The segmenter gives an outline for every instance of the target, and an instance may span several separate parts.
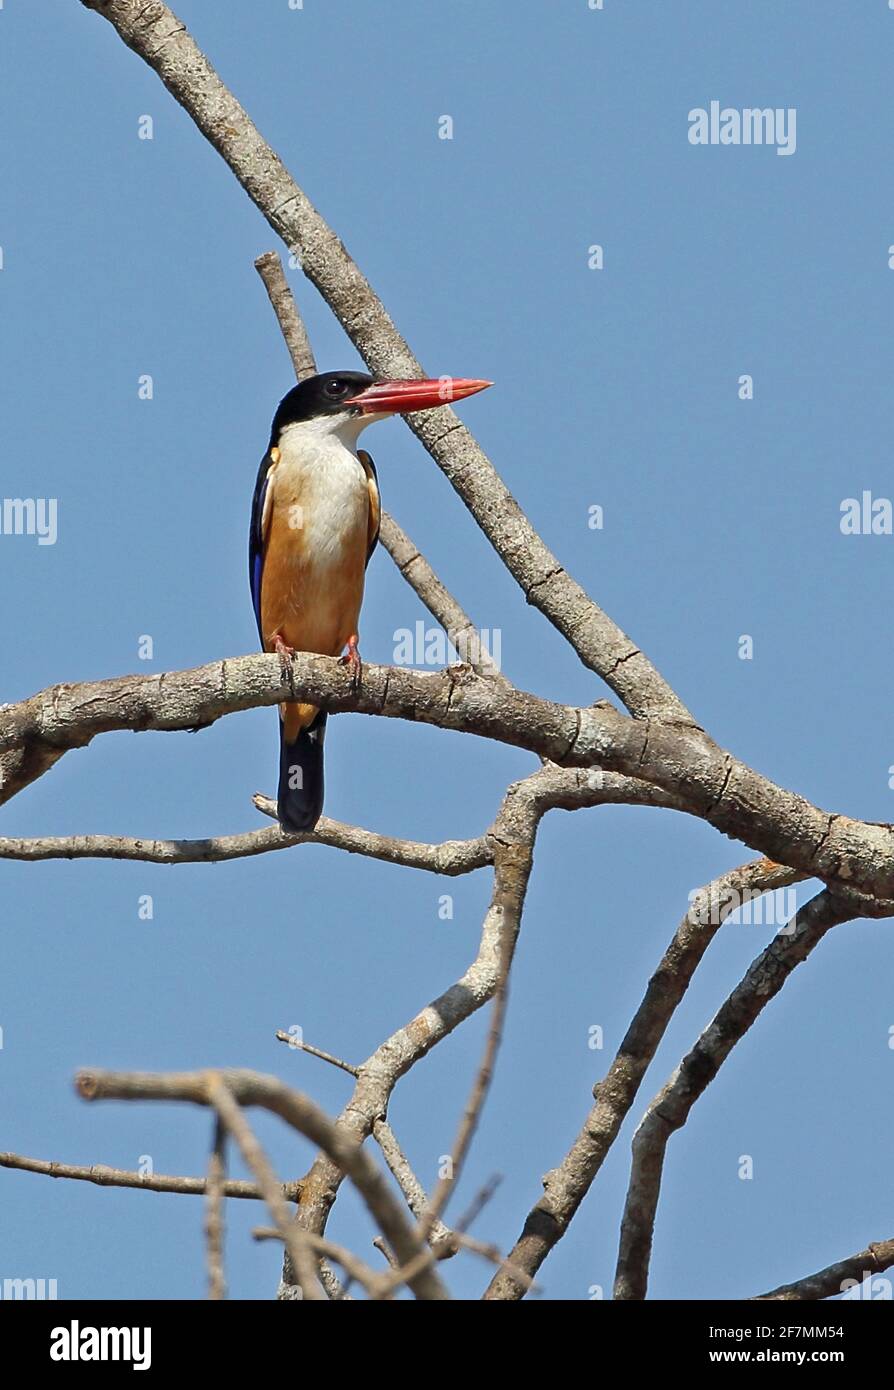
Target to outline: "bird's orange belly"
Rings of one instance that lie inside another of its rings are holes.
[[[340,654],[349,636],[356,633],[363,594],[365,553],[359,545],[337,565],[317,565],[311,556],[303,555],[290,537],[280,540],[272,533],[267,551],[261,599],[261,620],[265,648],[272,651],[275,634],[279,633],[286,644],[298,650],[336,656]]]
[[[266,546],[261,597],[261,625],[265,650],[273,650],[276,634],[293,649],[338,657],[350,637],[357,632],[364,587],[368,520],[366,494],[348,490],[342,506],[315,502],[311,489],[298,478],[288,484],[280,477]],[[312,721],[317,711],[313,705],[292,705],[282,707],[290,738]]]

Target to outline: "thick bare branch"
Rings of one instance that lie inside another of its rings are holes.
[[[432,673],[365,664],[361,689],[356,689],[346,668],[333,658],[297,652],[286,674],[277,656],[260,652],[184,671],[51,687],[19,704],[0,710],[0,804],[52,765],[66,749],[85,746],[98,734],[115,729],[172,730],[203,726],[231,712],[297,698],[337,710],[419,721],[524,748],[560,765],[606,769],[649,784],[684,804],[687,810],[777,862],[837,884],[837,890],[863,894],[859,910],[865,915],[890,916],[894,894],[894,828],[825,812],[769,781],[724,751],[701,730],[629,718],[603,702],[583,709],[558,704],[480,676],[463,666]]]
[[[667,1143],[671,1135],[686,1123],[693,1105],[704,1092],[732,1050],[771,999],[777,995],[794,968],[804,960],[831,928],[854,917],[853,911],[827,889],[810,900],[755,959],[740,982],[648,1108],[634,1136],[632,1168],[623,1217],[614,1295],[619,1300],[642,1299],[646,1293],[653,1232]]]

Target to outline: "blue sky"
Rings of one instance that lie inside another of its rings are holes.
[[[760,770],[831,810],[891,821],[892,535],[842,535],[843,499],[891,496],[891,60],[894,14],[885,4],[750,3],[476,3],[238,0],[224,7],[180,0],[177,12],[372,281],[429,372],[490,377],[497,386],[460,409],[549,546],[649,655],[715,737]],[[290,368],[252,259],[275,243],[263,219],[152,73],[76,0],[7,0],[0,13],[3,495],[58,499],[56,545],[0,533],[0,699],[13,702],[55,682],[186,667],[255,649],[244,543],[254,474]],[[278,1073],[335,1111],[349,1095],[349,1078],[274,1041],[274,1030],[300,1024],[307,1040],[356,1062],[459,974],[475,951],[490,876],[444,881],[311,846],[222,866],[91,863],[3,864],[0,1148],[70,1162],[200,1173],[208,1150],[208,1117],[181,1107],[84,1106],[70,1086],[78,1065],[158,1069],[238,1064]],[[669,1149],[649,1289],[654,1297],[747,1297],[891,1236],[892,927],[857,922],[834,930],[739,1046]],[[750,856],[705,825],[666,813],[604,808],[550,816],[541,828],[497,1079],[453,1214],[494,1171],[504,1179],[475,1230],[507,1247],[572,1138],[693,888]],[[106,833],[191,838],[258,826],[250,794],[274,789],[276,716],[259,709],[193,734],[104,735],[0,810],[0,835]],[[202,1297],[202,1201],[0,1173],[0,1277],[56,1277],[61,1297]],[[384,832],[434,840],[479,834],[493,818],[504,785],[536,765],[524,752],[401,722],[338,716],[327,737],[328,814]],[[525,689],[584,704],[606,693],[519,593],[422,447],[396,420],[368,432],[385,502],[480,624],[501,630],[504,670]],[[612,1281],[633,1122],[770,934],[766,926],[728,924],[716,939],[666,1037],[630,1120],[569,1233],[540,1273],[545,1298],[580,1299]],[[390,1116],[424,1183],[449,1145],[485,1035],[478,1017],[400,1083]],[[724,106],[796,108],[797,151],[689,144],[687,113],[716,99]],[[395,631],[427,616],[384,552],[371,563],[361,636],[367,660],[392,661]],[[278,1279],[278,1250],[249,1240],[259,1207],[229,1203],[228,1276],[233,1297],[269,1297]],[[357,366],[356,355],[314,290],[289,272],[323,368]],[[311,1150],[262,1116],[256,1126],[283,1175],[300,1175]],[[330,1231],[367,1254],[371,1232],[355,1198],[342,1195]],[[475,1297],[490,1271],[467,1256],[447,1269],[455,1293]],[[588,247],[604,246],[604,270],[588,269]],[[589,1050],[591,1025],[604,1028],[605,1051]],[[452,922],[437,915],[442,893],[454,895]],[[453,116],[454,139],[437,138],[441,115]],[[754,1179],[738,1178],[740,1155],[753,1156]],[[754,399],[739,399],[741,375],[753,376]],[[589,529],[590,506],[604,508],[603,530]]]

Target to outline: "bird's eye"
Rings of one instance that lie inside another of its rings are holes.
[[[327,384],[326,390],[328,395],[335,397],[340,397],[344,395],[347,389],[345,383],[340,381],[334,381]]]

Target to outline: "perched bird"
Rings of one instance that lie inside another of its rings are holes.
[[[287,393],[274,415],[268,449],[261,462],[253,498],[249,542],[249,573],[253,605],[263,650],[288,658],[296,650],[343,657],[359,681],[358,625],[366,568],[379,536],[380,504],[376,470],[370,455],[356,446],[360,433],[368,424],[395,414],[443,406],[486,388],[491,382],[463,379],[377,381],[363,373],[343,370],[307,378]],[[280,705],[280,757],[277,812],[282,829],[295,833],[312,830],[321,813],[323,801],[323,744],[327,713],[310,703],[290,702]]]

